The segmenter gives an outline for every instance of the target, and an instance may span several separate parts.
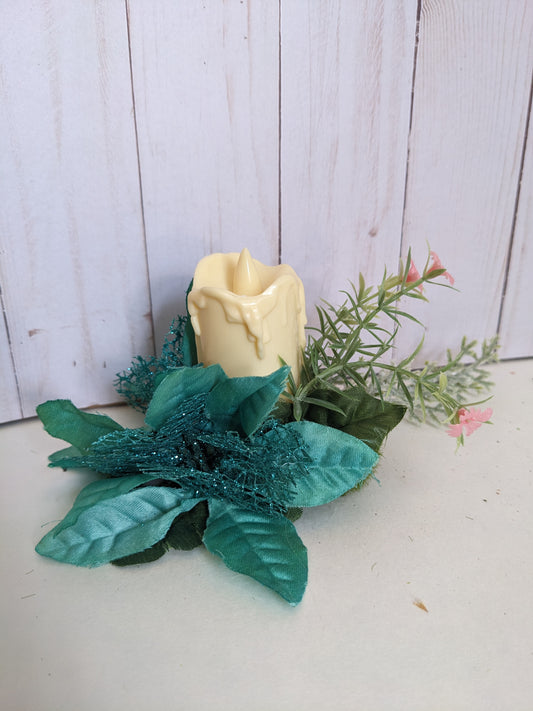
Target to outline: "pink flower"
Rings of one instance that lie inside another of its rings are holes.
[[[406,279],[406,283],[411,283],[415,282],[421,278],[420,274],[415,265],[413,261],[411,261],[408,273]],[[421,284],[417,287],[420,292],[424,291]]]
[[[453,424],[448,427],[447,434],[452,437],[456,438],[462,435],[463,424]]]
[[[431,251],[430,254],[433,261],[428,270],[426,274],[430,274],[432,271],[446,268],[442,264],[440,259],[437,254],[433,251]],[[453,277],[449,272],[445,271],[442,275],[449,281],[450,285],[453,285],[455,281]]]
[[[449,436],[458,437],[463,434],[463,427],[467,437],[482,425],[481,424],[488,421],[492,415],[492,409],[488,408],[483,411],[476,409],[469,410],[464,408],[460,408],[457,413],[458,423],[451,424],[448,428],[447,432]]]

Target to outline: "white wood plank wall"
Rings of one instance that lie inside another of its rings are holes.
[[[112,379],[137,354],[153,353],[174,313],[183,313],[185,291],[197,261],[211,251],[235,251],[246,245],[262,262],[286,261],[296,268],[305,283],[309,316],[321,296],[330,300],[362,270],[370,281],[380,279],[384,263],[393,271],[410,245],[417,261],[424,263],[428,241],[454,275],[459,293],[434,288],[418,314],[427,325],[424,358],[438,359],[465,334],[479,339],[500,333],[504,358],[533,356],[531,274],[533,270],[533,150],[530,131],[533,58],[533,3],[529,0],[226,0],[83,0],[20,0],[0,6],[0,302],[0,421],[32,416],[39,401],[68,396],[80,406],[116,402]],[[399,356],[421,336],[407,329],[398,343]]]

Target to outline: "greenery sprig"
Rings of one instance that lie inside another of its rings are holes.
[[[438,424],[449,417],[450,409],[454,412],[461,407],[468,407],[485,402],[487,398],[483,397],[493,384],[485,366],[498,361],[498,337],[482,341],[479,351],[477,341],[463,337],[460,347],[454,355],[449,348],[446,353],[446,363],[442,364],[427,361],[423,368],[403,374],[392,371],[384,371],[381,375],[381,386],[390,401],[408,404],[408,415],[413,420]]]
[[[457,354],[447,353],[447,361],[443,364],[426,363],[423,368],[414,368],[413,364],[423,345],[423,338],[412,353],[396,364],[391,358],[396,336],[403,322],[407,320],[423,326],[401,303],[405,299],[428,300],[424,293],[424,286],[432,284],[451,288],[453,281],[435,253],[430,251],[421,274],[417,271],[409,252],[405,263],[401,263],[398,274],[390,275],[386,269],[379,286],[368,286],[362,273],[357,286],[351,282],[351,290],[339,292],[346,297],[339,307],[326,302],[317,308],[319,327],[311,327],[306,349],[303,354],[303,364],[300,383],[297,387],[293,378],[286,394],[292,405],[294,420],[309,418],[309,410],[318,407],[342,415],[343,411],[339,399],[341,393],[354,392],[358,389],[379,398],[384,408],[392,402],[405,405],[412,417],[421,421],[452,422],[460,410],[479,403],[467,401],[474,395],[478,398],[481,392],[491,385],[485,365],[497,360],[497,338],[484,342],[478,355],[475,342],[464,338]],[[450,285],[437,281],[442,275],[449,280]]]

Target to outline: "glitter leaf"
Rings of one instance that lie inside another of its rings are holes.
[[[156,388],[163,379],[170,371],[179,367],[196,365],[197,361],[194,334],[189,317],[179,316],[174,319],[166,336],[163,344],[160,356],[136,356],[127,370],[117,374],[115,385],[117,392],[123,397],[129,405],[138,410],[145,412]]]

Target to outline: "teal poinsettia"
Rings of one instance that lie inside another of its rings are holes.
[[[126,429],[107,416],[81,412],[69,400],[53,400],[36,408],[47,432],[68,442],[70,446],[50,456],[50,466],[69,468],[87,467],[106,476],[83,488],[66,517],[40,540],[36,552],[63,562],[90,567],[112,562],[122,565],[156,559],[170,548],[190,549],[201,543],[211,552],[221,557],[230,569],[250,576],[296,605],[302,598],[307,583],[307,552],[291,519],[295,510],[328,503],[358,485],[370,475],[379,455],[372,448],[347,431],[311,420],[281,422],[271,415],[284,390],[289,368],[284,367],[265,377],[228,378],[220,366],[178,365],[161,371],[146,410],[144,428]]]

